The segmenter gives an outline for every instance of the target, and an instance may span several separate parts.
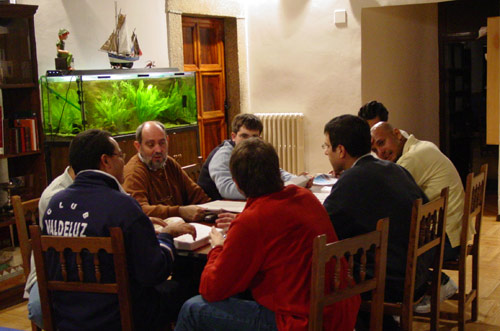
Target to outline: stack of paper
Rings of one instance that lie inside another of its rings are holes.
[[[193,240],[193,237],[189,234],[182,235],[178,237],[174,238],[174,245],[176,249],[183,250],[195,250],[199,248],[209,244],[209,234],[212,227],[197,223],[189,223],[196,228],[196,240]],[[222,232],[222,229],[218,229],[218,230]]]

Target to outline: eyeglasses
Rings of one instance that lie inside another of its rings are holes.
[[[120,151],[119,153],[112,153],[112,155],[116,155],[123,159],[127,158],[126,157],[126,153]]]

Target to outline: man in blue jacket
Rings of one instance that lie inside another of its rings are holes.
[[[73,184],[53,197],[48,206],[43,218],[43,233],[47,235],[75,237],[98,236],[109,236],[109,227],[121,227],[124,236],[131,287],[132,305],[135,328],[144,330],[163,328],[170,320],[174,320],[180,305],[175,294],[175,285],[168,280],[176,253],[173,243],[173,237],[187,233],[196,235],[194,227],[186,223],[177,224],[166,226],[157,237],[152,224],[135,200],[122,190],[124,159],[118,144],[107,132],[99,130],[88,130],[77,135],[71,143],[69,154],[70,164],[77,175]],[[54,293],[54,304],[57,328],[63,330],[117,330],[121,329],[118,301],[116,295],[72,292]],[[110,261],[102,263],[102,278],[114,282],[114,275]],[[55,271],[58,260],[55,256],[49,258],[47,267],[50,279],[61,277]],[[76,269],[68,272],[68,278],[75,277]]]

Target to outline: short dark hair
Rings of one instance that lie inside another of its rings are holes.
[[[343,145],[351,157],[358,157],[370,152],[371,148],[371,139],[370,128],[367,122],[358,116],[350,115],[341,115],[330,120],[325,126],[324,133],[329,135],[331,146],[333,151],[338,145]]]
[[[69,148],[69,161],[70,165],[74,170],[75,174],[83,170],[92,169],[99,169],[101,156],[104,154],[111,155],[115,152],[115,147],[110,140],[111,136],[110,132],[95,129],[91,129],[80,133],[73,138]]]
[[[284,185],[281,177],[279,165],[279,158],[273,146],[257,137],[244,140],[235,147],[232,153],[230,161],[230,171],[238,186],[244,193],[246,197],[257,197],[278,191],[282,189]]]
[[[142,143],[142,133],[144,125],[149,122],[153,123],[159,126],[165,133],[166,136],[167,134],[166,129],[163,123],[162,123],[158,121],[147,121],[142,123],[137,127],[136,132],[136,141],[139,141],[137,142]]]
[[[358,116],[365,120],[369,120],[373,119],[377,117],[382,121],[388,121],[388,111],[385,106],[381,103],[375,100],[374,100],[367,103],[361,107],[358,113]]]
[[[247,113],[243,113],[236,116],[235,116],[232,122],[232,132],[237,133],[239,133],[238,132],[242,126],[244,126],[249,130],[258,130],[260,135],[261,132],[262,134],[263,129],[263,125],[261,120],[256,116],[252,114]]]

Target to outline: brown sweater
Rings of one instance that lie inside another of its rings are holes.
[[[126,191],[139,202],[145,214],[149,216],[162,218],[162,219],[173,216],[179,216],[179,206],[204,203],[210,200],[203,190],[195,183],[191,179],[181,168],[179,164],[172,158],[168,157],[164,167],[156,171],[151,171],[135,154],[125,166],[124,171],[125,182],[123,186]]]

